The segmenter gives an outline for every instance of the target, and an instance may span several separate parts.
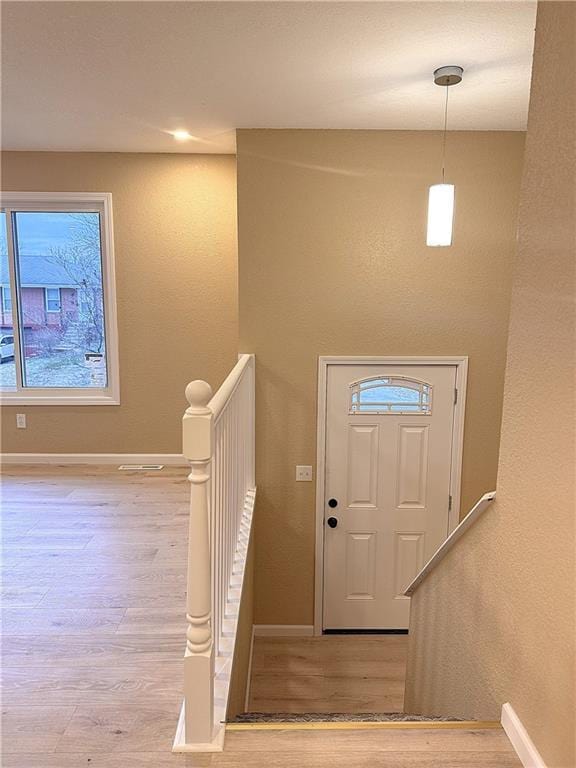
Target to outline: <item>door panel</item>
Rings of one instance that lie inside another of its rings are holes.
[[[377,502],[378,478],[378,425],[350,425],[348,435],[348,450],[347,454],[348,466],[348,507],[376,508]]]
[[[338,500],[337,508],[325,507],[325,519],[331,515],[339,520],[336,528],[324,525],[324,629],[405,629],[408,625],[409,601],[401,592],[447,536],[456,365],[329,365],[327,379],[325,502],[332,497]]]
[[[376,531],[366,533],[348,533],[347,538],[345,571],[346,575],[346,593],[347,599],[358,600],[373,600],[375,596],[376,576],[376,560],[375,556],[376,544]]]
[[[427,473],[428,463],[428,426],[420,426],[412,427],[404,425],[399,425],[399,453],[397,467],[397,486],[398,490],[397,507],[402,508],[425,508],[426,504]]]
[[[425,533],[399,533],[395,533],[394,563],[395,599],[410,600],[403,595],[404,591],[415,577],[424,564],[424,549]]]

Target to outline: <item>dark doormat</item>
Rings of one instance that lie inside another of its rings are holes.
[[[461,718],[443,717],[432,717],[402,713],[363,713],[359,714],[341,713],[304,713],[300,714],[288,713],[270,713],[249,712],[240,714],[228,722],[235,723],[266,723],[287,722],[291,723],[298,722],[336,722],[340,721],[355,722],[459,722]]]

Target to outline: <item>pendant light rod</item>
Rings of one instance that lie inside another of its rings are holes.
[[[464,71],[462,67],[455,65],[450,65],[441,67],[435,70],[433,74],[435,84],[446,88],[444,116],[444,121],[442,145],[442,184],[445,180],[445,163],[446,145],[447,131],[448,109],[449,87],[461,83]]]
[[[442,183],[446,182],[445,181],[445,166],[446,144],[447,128],[448,108],[449,88],[446,87],[445,109],[444,112],[444,127],[443,131],[442,152]]]

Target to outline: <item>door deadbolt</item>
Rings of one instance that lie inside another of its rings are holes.
[[[328,502],[328,506],[331,508],[335,508],[338,506],[338,502],[335,498],[331,498]]]

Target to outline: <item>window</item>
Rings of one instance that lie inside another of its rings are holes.
[[[409,414],[430,415],[432,411],[432,385],[412,378],[396,376],[394,377],[374,377],[355,382],[350,385],[350,399],[349,410],[350,414]]]
[[[10,314],[12,313],[12,301],[11,294],[9,286],[2,286],[2,309],[3,313]]]
[[[14,356],[10,359],[3,357],[0,367],[0,389],[3,403],[44,404],[115,404],[119,403],[116,315],[112,239],[111,197],[108,193],[2,193],[0,212],[0,281],[2,285],[3,329],[14,335]],[[10,292],[11,286],[16,296],[16,307],[8,328],[6,314],[12,311]]]
[[[61,312],[61,307],[60,288],[45,288],[45,304],[47,312]]]

